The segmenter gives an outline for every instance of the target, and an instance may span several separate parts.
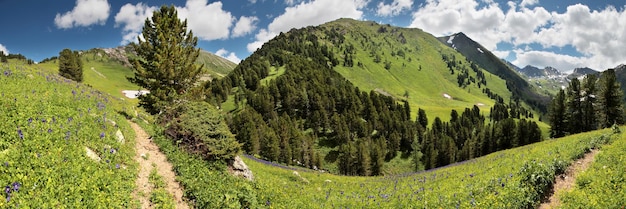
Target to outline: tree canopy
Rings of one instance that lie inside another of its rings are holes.
[[[162,112],[178,98],[195,85],[198,79],[202,66],[195,66],[195,61],[199,55],[199,49],[195,48],[197,44],[197,37],[194,37],[193,32],[187,28],[187,20],[183,21],[179,20],[175,6],[162,6],[161,9],[154,12],[151,18],[146,19],[142,33],[143,38],[138,36],[138,43],[131,45],[139,57],[131,60],[134,71],[134,77],[127,78],[133,83],[150,91],[150,93],[139,96],[140,106],[144,107],[149,113],[154,114]]]
[[[74,80],[78,82],[83,82],[83,69],[82,62],[80,58],[80,54],[76,51],[73,51],[69,49],[63,49],[59,55],[59,75],[60,75],[66,78]]]

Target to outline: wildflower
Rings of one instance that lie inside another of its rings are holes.
[[[70,137],[71,132],[69,131],[67,131],[66,134],[65,138],[67,141]]]
[[[50,133],[52,133],[53,132],[51,128],[49,128],[47,132]]]
[[[30,118],[28,120],[29,125],[31,122],[32,124],[32,120],[34,119]]]
[[[42,120],[42,123],[46,123],[47,122],[45,118],[42,118],[41,122]]]
[[[21,186],[22,185],[18,182],[14,182],[12,185],[13,187],[13,191],[17,192]]]
[[[6,194],[10,194],[11,192],[11,187],[9,186],[5,186],[5,192]]]
[[[268,200],[266,200],[266,206],[270,206],[271,204],[272,203]]]
[[[105,137],[105,133],[103,131],[100,135],[100,137],[101,139]]]
[[[8,201],[6,202],[9,202],[11,197],[10,198],[10,194],[7,194],[6,200]]]
[[[21,129],[17,128],[19,129],[17,131],[20,138],[20,139],[24,139],[24,136]]]
[[[111,148],[110,151],[111,154],[113,154],[117,151],[113,148]]]
[[[116,169],[120,169],[120,164],[116,164]]]

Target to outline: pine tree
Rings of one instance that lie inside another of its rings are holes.
[[[142,38],[138,38],[138,44],[133,44],[132,47],[137,52],[138,58],[131,60],[134,70],[134,77],[128,77],[129,81],[149,90],[150,94],[145,94],[139,97],[140,101],[140,106],[144,107],[149,113],[154,114],[159,113],[163,111],[188,90],[195,85],[200,73],[202,66],[196,66],[194,63],[199,54],[199,49],[195,48],[198,40],[191,31],[187,32],[187,20],[180,22],[175,6],[162,6],[160,9],[154,12],[152,18],[146,19],[142,33]]]
[[[66,78],[71,79],[78,82],[83,82],[83,76],[82,61],[80,60],[80,56],[77,51],[73,51],[69,49],[64,49],[60,52],[59,59],[59,75],[60,75]]]
[[[553,100],[550,106],[549,116],[549,120],[551,125],[550,132],[550,137],[555,138],[562,137],[566,135],[566,125],[565,102],[565,93],[563,89],[561,89]]]
[[[582,90],[583,88],[582,95],[582,111],[583,117],[582,126],[583,124],[582,132],[590,131],[597,129],[597,120],[594,108],[594,103],[595,105],[597,100],[596,97],[596,89],[597,77],[593,74],[589,74],[583,79]]]
[[[578,133],[582,131],[583,114],[582,110],[581,93],[581,89],[580,82],[577,78],[573,78],[569,84],[566,94],[566,115],[568,123],[567,125],[567,129],[570,134]]]
[[[624,124],[624,116],[622,104],[622,97],[623,95],[620,89],[620,85],[617,81],[614,69],[610,69],[603,72],[601,77],[599,81],[598,96],[598,106],[597,110],[599,121],[599,126],[602,128],[606,128],[611,126],[614,124]]]
[[[420,171],[424,169],[424,165],[422,162],[423,153],[421,151],[421,144],[420,144],[418,139],[414,139],[412,144],[411,146],[413,150],[411,156],[412,163],[413,165],[414,171]]]
[[[418,116],[417,120],[421,127],[426,128],[428,124],[428,119],[425,110],[419,108],[418,112]]]
[[[5,51],[0,51],[0,62],[5,63],[7,63],[8,62],[7,57],[4,52]]]

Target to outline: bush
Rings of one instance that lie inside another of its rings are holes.
[[[212,105],[205,102],[187,102],[176,105],[170,110],[166,112],[162,121],[166,124],[164,132],[166,136],[182,145],[191,153],[197,154],[201,156],[206,160],[225,160],[232,159],[239,153],[241,146],[230,131],[224,120],[223,115],[216,110]]]

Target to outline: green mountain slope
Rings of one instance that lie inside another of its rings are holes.
[[[458,53],[439,43],[435,37],[418,29],[409,29],[347,19],[341,19],[320,26],[315,33],[318,37],[334,49],[336,55],[344,58],[344,62],[333,68],[357,86],[365,90],[376,90],[384,94],[390,95],[398,99],[405,99],[409,101],[413,112],[412,116],[416,116],[417,108],[425,109],[432,118],[437,117],[447,120],[451,109],[461,110],[476,105],[487,111],[495,102],[482,92],[486,87],[506,100],[512,95],[505,89],[505,81],[491,75],[480,69],[484,76],[487,85],[479,85],[477,72],[473,71],[470,64]],[[458,76],[465,71],[475,82],[466,80],[460,88]],[[343,36],[342,43],[333,43],[329,35],[335,33]],[[345,56],[350,56],[354,64],[350,66],[345,65]],[[344,55],[347,47],[354,47],[349,55]],[[444,55],[454,67],[449,68]]]
[[[414,162],[423,162],[426,168],[438,167],[504,149],[540,141],[541,135],[537,123],[521,119],[534,117],[526,109],[513,103],[507,107],[512,94],[507,90],[505,81],[468,61],[456,51],[442,44],[434,37],[418,29],[407,29],[348,19],[341,19],[318,26],[296,29],[280,34],[239,64],[227,77],[211,83],[208,99],[232,114],[230,128],[244,146],[246,152],[277,162],[308,167],[319,167],[347,175],[379,175],[391,172],[398,172],[394,168],[414,169],[407,157],[422,151],[425,158]],[[497,142],[493,140],[506,133],[508,137]],[[487,120],[492,107],[495,116]],[[420,107],[424,110],[417,121]],[[494,123],[501,120],[507,120],[502,123]],[[382,165],[395,165],[390,168]]]
[[[119,98],[129,99],[121,92],[125,90],[139,90],[139,87],[129,81],[125,78],[133,76],[133,71],[127,58],[134,56],[132,51],[127,45],[122,47],[102,49],[96,48],[80,52],[83,65],[84,83],[89,85],[95,88]],[[207,80],[213,78],[222,77],[233,69],[237,65],[223,58],[208,52],[202,50],[196,62],[204,65],[204,74],[201,79]],[[58,72],[58,59],[52,58],[38,64],[41,67],[51,72]]]
[[[481,67],[507,81],[507,88],[512,92],[514,100],[518,99],[525,102],[543,113],[547,113],[547,107],[549,103],[550,97],[537,93],[537,89],[533,89],[531,85],[504,62],[482,46],[468,37],[463,33],[458,33],[452,35],[438,38],[439,41],[456,50],[465,56],[470,61],[475,63]]]
[[[137,172],[137,164],[134,160],[134,132],[119,111],[129,110],[122,101],[89,87],[58,76],[58,73],[42,70],[38,65],[28,65],[20,61],[9,60],[8,64],[0,63],[0,91],[2,95],[0,99],[0,184],[4,188],[0,208],[95,208],[104,206],[114,208],[137,207],[136,201],[130,196],[134,189]]]

